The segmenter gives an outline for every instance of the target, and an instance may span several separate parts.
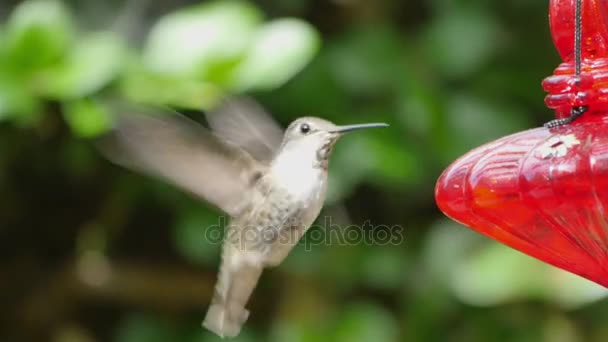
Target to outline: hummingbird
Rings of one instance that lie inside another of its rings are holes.
[[[102,150],[114,163],[161,178],[187,191],[225,212],[230,218],[225,230],[220,269],[213,296],[202,326],[222,337],[236,337],[250,314],[245,307],[259,279],[264,268],[277,266],[283,261],[318,216],[324,204],[327,185],[328,161],[335,143],[346,133],[358,130],[389,126],[384,123],[370,123],[339,126],[329,121],[315,117],[301,117],[292,122],[284,132],[258,104],[249,99],[229,100],[218,110],[205,113],[211,130],[177,113],[153,115],[131,114],[119,116],[115,128],[104,140]]]

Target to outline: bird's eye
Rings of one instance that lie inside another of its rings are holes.
[[[311,129],[309,125],[306,123],[304,123],[300,125],[300,129],[301,133],[305,134],[309,133]]]

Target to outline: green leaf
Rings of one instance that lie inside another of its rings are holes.
[[[130,314],[124,318],[118,327],[116,332],[115,341],[120,342],[151,342],[178,341],[181,337],[181,333],[179,327],[174,323],[167,320],[160,319],[155,316],[147,314]]]
[[[367,139],[362,135],[354,135],[339,142],[339,146],[335,150],[329,163],[328,184],[327,198],[326,203],[334,203],[348,196],[354,189],[365,177],[373,167],[373,161],[369,158],[361,158],[362,155],[367,156],[371,153]],[[342,172],[347,169],[349,172]]]
[[[542,262],[515,250],[497,243],[491,243],[473,255],[461,261],[454,269],[450,283],[455,293],[462,300],[473,305],[491,306],[519,299],[535,298],[553,302],[567,308],[575,308],[598,300],[608,295],[608,290],[598,285],[580,277]]]
[[[269,90],[281,86],[309,63],[319,49],[320,43],[319,34],[312,26],[298,19],[280,19],[271,22],[262,27],[256,36],[252,46],[236,70],[233,87],[241,91],[253,89]]]
[[[415,155],[411,147],[405,144],[400,140],[394,138],[389,135],[368,132],[363,134],[359,133],[344,138],[338,144],[329,164],[330,169],[328,185],[327,202],[332,203],[348,196],[357,185],[364,181],[368,181],[383,186],[389,186],[413,184],[420,180],[423,175],[419,170],[420,162],[415,159]],[[348,170],[347,174],[342,170]]]
[[[166,105],[197,110],[212,108],[219,102],[223,95],[220,89],[211,83],[196,80],[186,77],[172,76],[168,75],[154,74],[137,67],[133,67],[128,70],[120,85],[122,93],[129,99],[137,103],[141,103],[153,105]]]
[[[392,138],[389,134],[380,134],[372,135],[370,134],[367,138],[369,142],[369,153],[366,157],[372,159],[372,165],[369,175],[375,183],[386,186],[405,185],[418,183],[423,176],[422,172],[420,168],[421,164],[421,155],[417,156],[414,148],[401,140]]]
[[[67,51],[73,35],[73,28],[71,15],[62,2],[53,0],[30,0],[22,3],[16,7],[8,21],[5,41],[7,54],[11,65],[22,72],[27,72],[33,69],[49,65],[59,60]]]
[[[185,258],[193,263],[207,265],[215,264],[218,260],[223,239],[223,233],[225,222],[221,222],[222,219],[209,211],[196,207],[196,209],[187,210],[180,218],[175,227],[174,232],[174,241],[178,252]]]
[[[483,236],[454,221],[447,219],[440,219],[430,227],[430,233],[428,234],[422,254],[425,271],[429,273],[433,283],[447,287],[456,264],[460,260],[464,259],[469,253],[481,244],[486,242]]]
[[[381,23],[359,25],[343,34],[329,45],[327,47],[332,76],[339,82],[341,87],[355,94],[373,94],[386,91],[388,87],[400,80],[408,78],[407,62],[402,48],[404,40],[401,34],[396,30],[388,25]]]
[[[441,284],[462,301],[468,304],[487,307],[499,305],[518,300],[538,299],[557,304],[566,308],[575,308],[598,300],[608,295],[608,291],[600,286],[580,277],[547,264],[501,244],[494,242],[455,222],[445,219],[437,222],[432,228],[424,252],[425,267],[429,272],[434,283]]]
[[[424,41],[429,58],[444,75],[455,77],[465,77],[482,67],[496,51],[499,43],[499,28],[495,18],[484,12],[460,9],[452,11],[447,11],[436,18],[432,23]]]
[[[27,126],[36,122],[40,116],[38,112],[41,105],[39,101],[27,91],[27,88],[24,83],[20,80],[12,78],[6,78],[0,77],[0,121],[11,119],[16,120],[19,124]]]
[[[398,334],[399,330],[396,322],[389,312],[385,311],[382,307],[374,305],[370,303],[358,303],[345,308],[341,321],[336,328],[334,337],[331,341],[346,341],[350,342],[365,341],[397,341]]]
[[[292,342],[303,342],[324,341],[323,337],[326,336],[316,331],[307,326],[301,326],[294,324],[290,322],[280,322],[275,324],[275,328],[270,335],[268,341],[273,342],[294,341]]]
[[[312,60],[305,72],[301,72],[296,76],[297,81],[287,83],[282,87],[275,89],[272,93],[265,97],[265,102],[271,104],[277,115],[285,115],[284,119],[293,119],[298,115],[305,113],[310,113],[320,117],[335,120],[342,120],[344,115],[350,115],[350,99],[345,92],[343,86],[337,83],[332,76],[333,66],[328,63],[327,53],[322,49],[317,57]]]
[[[0,62],[2,62],[2,65],[0,65],[0,73],[4,72],[5,70],[4,69],[6,66],[4,62],[6,58],[7,47],[6,40],[7,39],[6,35],[6,31],[4,26],[4,22],[3,21],[0,25]]]
[[[436,136],[442,146],[438,153],[447,164],[463,153],[475,147],[506,135],[514,133],[529,126],[526,117],[520,112],[518,107],[507,103],[495,103],[488,100],[479,95],[460,93],[455,93],[445,101],[447,110],[443,124],[447,127],[446,136]]]
[[[100,104],[91,100],[82,99],[84,100],[78,100],[64,104],[63,111],[64,118],[72,131],[77,136],[83,138],[90,138],[95,137],[105,132],[109,129],[111,122],[109,114]]]
[[[122,41],[117,35],[107,32],[100,32],[85,37],[76,44],[70,54],[63,63],[44,72],[37,78],[40,84],[40,92],[50,97],[63,100],[72,99],[89,95],[101,89],[117,77],[122,69],[126,59],[126,49]]]
[[[363,262],[363,281],[373,287],[382,290],[396,290],[403,284],[406,275],[411,268],[407,259],[400,248],[393,248],[385,245],[376,247],[369,248]],[[385,229],[381,227],[375,227],[371,229]],[[372,243],[379,243],[379,241],[372,241]]]
[[[229,65],[236,65],[248,47],[257,27],[262,23],[262,14],[253,6],[246,1],[217,1],[187,8],[163,17],[153,28],[147,41],[143,55],[144,65],[152,71],[164,74],[194,77],[205,80],[219,68],[226,68],[231,69]]]

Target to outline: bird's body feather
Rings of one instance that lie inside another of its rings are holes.
[[[291,189],[293,183],[285,183],[277,182],[270,173],[256,184],[253,196],[260,196],[258,200],[240,216],[232,219],[227,229],[224,243],[219,277],[211,307],[208,311],[203,326],[221,336],[234,336],[239,333],[241,325],[244,321],[243,317],[247,317],[247,311],[244,306],[256,285],[262,269],[280,264],[308,229],[321,210],[322,200],[310,211],[308,197],[297,198],[303,195],[299,188]],[[311,187],[308,196],[324,198],[325,190],[325,179],[319,179],[320,186]],[[326,172],[321,169],[317,177],[326,178]]]

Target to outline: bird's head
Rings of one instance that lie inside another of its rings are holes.
[[[358,130],[370,128],[385,127],[389,125],[382,123],[372,123],[349,125],[339,126],[329,121],[320,118],[312,117],[303,117],[292,122],[285,131],[279,154],[291,154],[305,160],[311,160],[325,164],[329,157],[334,145],[339,138],[346,133]]]

